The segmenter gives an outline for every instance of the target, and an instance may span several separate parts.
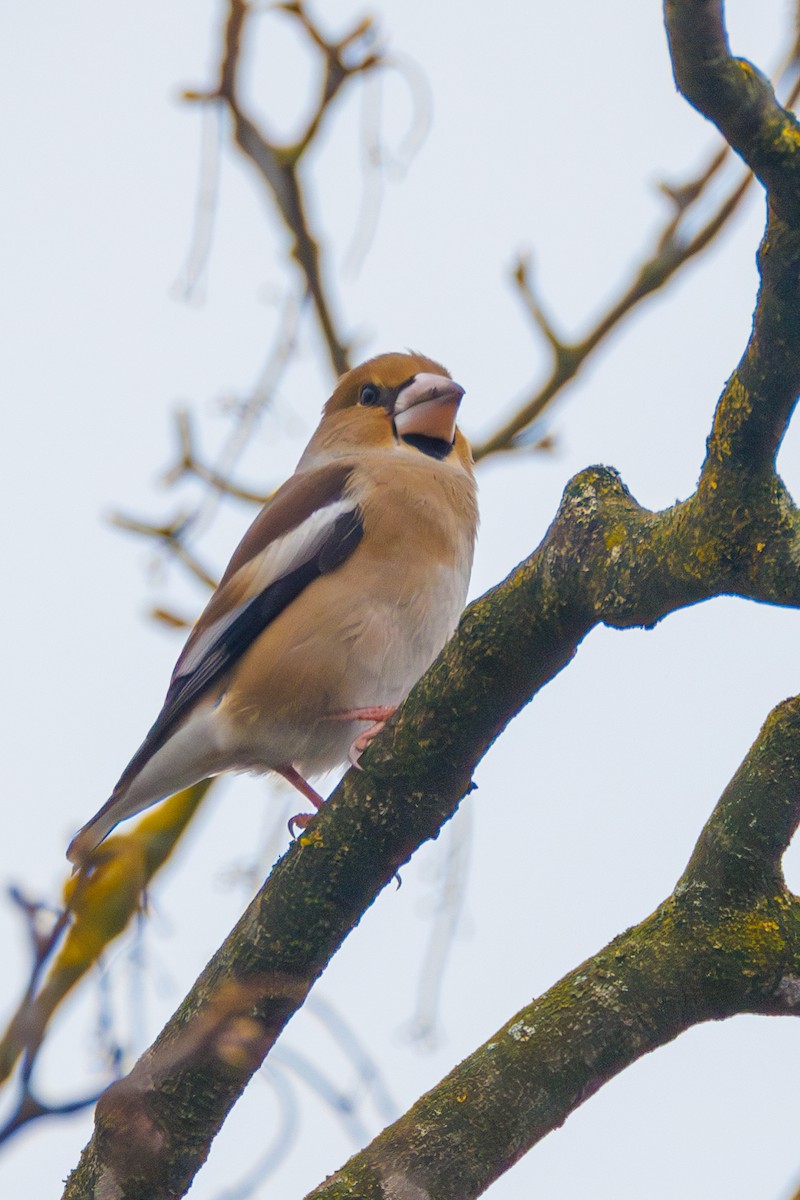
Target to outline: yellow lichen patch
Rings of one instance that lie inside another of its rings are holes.
[[[800,131],[795,124],[787,121],[783,123],[780,133],[779,140],[785,144],[787,148],[794,152],[800,147]]]
[[[778,923],[757,910],[742,913],[735,932],[736,941],[741,943],[741,948],[747,950],[748,954],[758,962],[774,962],[784,950],[784,939]]]
[[[611,551],[625,541],[627,537],[627,531],[625,527],[622,523],[617,523],[605,534],[605,545],[607,550]]]
[[[712,456],[718,460],[723,460],[731,458],[733,451],[731,436],[736,434],[750,415],[753,407],[751,394],[743,384],[737,372],[734,372],[728,381],[720,403],[709,445]]]
[[[695,549],[694,553],[697,560],[704,565],[706,565],[717,562],[719,557],[719,550],[716,542],[706,542],[698,545]]]
[[[318,847],[324,845],[324,838],[322,834],[317,828],[310,832],[302,834],[299,839],[299,843],[302,847],[311,846]]]

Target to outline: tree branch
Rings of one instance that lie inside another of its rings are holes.
[[[656,238],[653,250],[636,269],[630,282],[586,334],[578,341],[568,342],[557,337],[550,322],[544,318],[539,300],[534,290],[529,263],[522,257],[514,269],[514,279],[526,307],[551,349],[552,363],[549,376],[499,427],[473,449],[477,462],[495,453],[514,450],[520,445],[520,437],[575,377],[594,352],[639,304],[664,286],[676,274],[712,243],[739,207],[753,180],[749,171],[740,179],[694,233],[687,235],[686,228],[697,216],[696,209],[728,157],[728,144],[714,154],[706,169],[695,178],[679,186],[662,185],[662,190],[675,207]],[[788,109],[800,98],[800,82],[795,82],[786,100]]]
[[[338,327],[332,306],[330,285],[323,278],[319,240],[313,232],[307,216],[299,170],[301,159],[314,140],[329,109],[348,80],[383,66],[382,56],[365,48],[372,30],[371,20],[362,20],[338,41],[327,40],[311,20],[300,2],[279,4],[275,7],[296,20],[321,55],[324,63],[317,103],[304,131],[294,144],[281,145],[268,138],[244,109],[239,95],[238,78],[246,24],[253,11],[247,0],[229,0],[224,53],[220,66],[217,88],[211,92],[186,92],[185,98],[197,101],[224,101],[232,117],[236,143],[256,169],[276,204],[282,220],[292,237],[291,255],[304,277],[307,293],[312,303],[334,373],[339,376],[351,366],[348,346]]]
[[[467,610],[456,635],[385,731],[364,754],[364,771],[349,773],[317,818],[284,857],[157,1041],[125,1079],[111,1086],[97,1107],[97,1130],[66,1190],[66,1198],[88,1196],[101,1181],[112,1181],[120,1196],[134,1195],[143,1180],[167,1195],[180,1195],[203,1162],[213,1136],[282,1029],[364,910],[422,842],[434,836],[470,789],[473,769],[508,721],[571,659],[584,635],[600,621],[618,627],[653,623],[677,608],[724,592],[800,606],[800,580],[795,566],[800,549],[800,518],[767,461],[754,466],[733,460],[727,447],[747,445],[749,426],[770,424],[775,438],[788,418],[782,394],[763,393],[763,411],[740,405],[740,388],[728,387],[720,402],[715,428],[737,425],[737,439],[713,438],[710,465],[692,499],[658,514],[640,508],[613,470],[592,467],[572,480],[543,543],[512,575]]]
[[[654,623],[679,607],[725,593],[800,606],[800,518],[773,465],[800,386],[800,232],[789,221],[800,216],[789,196],[794,158],[779,148],[764,177],[778,190],[760,257],[762,281],[751,340],[719,402],[698,489],[690,499],[658,514],[641,509],[613,470],[592,466],[569,482],[558,512],[540,547],[503,582],[467,610],[457,634],[365,756],[363,772],[351,772],[280,863],[158,1039],[125,1079],[111,1086],[98,1105],[95,1134],[67,1185],[65,1197],[179,1195],[189,1186],[226,1114],[331,957],[373,899],[423,841],[434,836],[470,789],[474,767],[509,720],[571,659],[585,634],[600,622],[619,628]],[[675,895],[652,917],[555,988],[544,1007],[519,1014],[485,1052],[479,1074],[443,1084],[453,1113],[422,1100],[426,1140],[432,1149],[450,1138],[435,1195],[477,1195],[493,1132],[482,1089],[505,1066],[526,1101],[494,1161],[507,1166],[531,1144],[534,1129],[549,1129],[627,1062],[693,1023],[739,1011],[796,1011],[800,990],[798,906],[782,885],[777,860],[797,820],[798,700],[778,709],[718,808]],[[763,138],[790,128],[762,98],[753,106],[749,77],[737,67],[729,103],[744,101],[745,116],[731,124],[740,154],[761,166]],[[398,1188],[409,1166],[403,1147],[391,1165],[375,1154],[368,1162],[373,1181],[397,1176]],[[719,5],[667,2],[667,25],[691,10],[709,13]],[[700,55],[720,49],[712,21],[694,29],[710,38]],[[476,1142],[467,1145],[464,1124],[474,1127]],[[540,1079],[539,1091],[526,1091],[533,1077]],[[677,61],[684,43],[672,40]],[[562,1044],[574,1039],[577,1055]]]
[[[800,821],[800,697],[776,707],[710,818],[685,873],[671,896],[647,919],[618,938],[521,1011],[366,1148],[309,1195],[316,1200],[383,1200],[395,1196],[436,1196],[438,1200],[472,1200],[605,1083],[636,1060],[696,1024],[744,1012],[800,1015],[800,900],[787,891],[779,861]]]
[[[800,213],[800,130],[793,114],[780,106],[769,82],[751,63],[731,56],[724,24],[722,0],[665,0],[664,11],[676,84],[689,103],[717,126],[729,144],[744,160],[768,191],[772,205],[782,218],[796,223]]]

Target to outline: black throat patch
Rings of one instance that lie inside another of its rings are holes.
[[[453,449],[454,443],[442,439],[419,434],[410,434],[402,437],[403,441],[429,456],[441,460],[445,459]]]

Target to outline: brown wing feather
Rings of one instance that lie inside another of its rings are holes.
[[[347,480],[352,470],[352,463],[346,460],[294,475],[275,492],[252,523],[234,552],[216,590],[194,627],[176,664],[173,678],[180,674],[182,665],[198,639],[210,625],[243,601],[249,582],[246,573],[240,574],[243,567],[263,551],[269,544],[298,526],[319,508],[342,498]]]

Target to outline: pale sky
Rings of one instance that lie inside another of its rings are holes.
[[[142,544],[109,528],[112,509],[160,520],[197,498],[191,489],[166,494],[158,483],[173,454],[172,409],[190,403],[210,457],[228,429],[222,401],[252,389],[274,334],[288,279],[277,234],[248,167],[224,151],[217,222],[203,299],[187,305],[176,294],[196,203],[202,121],[198,110],[178,101],[180,89],[210,84],[221,5],[210,0],[120,6],[46,3],[0,8],[4,111],[0,317],[5,405],[4,507],[7,827],[0,878],[41,899],[58,897],[70,834],[98,808],[157,713],[181,641],[144,619],[156,602],[195,612],[203,597]],[[317,991],[361,1034],[399,1113],[534,996],[661,903],[683,870],[704,821],[773,705],[798,690],[796,613],[722,599],[670,617],[653,632],[593,632],[572,664],[517,718],[477,772],[478,787],[443,837],[424,849],[366,915]],[[713,132],[674,92],[659,5],[623,0],[532,6],[405,2],[374,9],[389,46],[413,59],[430,88],[432,128],[402,179],[387,188],[374,241],[358,276],[337,280],[340,320],[367,354],[411,346],[444,362],[466,390],[461,422],[467,434],[485,432],[546,370],[547,358],[507,280],[516,253],[531,250],[547,308],[564,332],[579,335],[627,279],[662,219],[656,181],[687,179],[713,147]],[[661,508],[693,491],[715,402],[749,335],[764,200],[756,192],[717,248],[641,311],[594,361],[549,417],[556,453],[493,462],[480,470],[482,529],[471,594],[496,583],[541,540],[569,477],[592,462],[616,466],[640,503]],[[490,1190],[493,1200],[557,1194],[561,1200],[786,1199],[800,1180],[795,1073],[800,1027],[789,1020],[742,1017],[689,1032],[604,1088]],[[109,955],[115,1018],[137,1052],[151,1041],[243,908],[249,893],[236,871],[283,852],[285,795],[262,781],[234,779],[221,788],[152,898],[152,916],[133,960],[130,940]],[[301,327],[302,363],[288,375],[241,468],[247,482],[268,491],[292,468],[331,384],[309,321]],[[440,1036],[432,1050],[407,1040],[442,871],[457,826],[470,826],[466,905],[442,983]],[[359,94],[335,113],[324,151],[312,162],[316,207],[340,272],[360,212]],[[91,1131],[89,1115],[32,1127],[0,1157],[0,1188],[6,1197],[55,1197]],[[350,1128],[301,1086],[296,1145],[253,1196],[300,1197],[359,1148]],[[215,1146],[190,1195],[219,1200],[265,1149],[276,1116],[273,1090],[256,1078]],[[99,1081],[94,1031],[100,999],[94,982],[63,1014],[40,1072],[46,1098],[73,1098]],[[252,48],[252,100],[287,122],[304,92],[308,68],[273,16]],[[767,68],[775,64],[788,3],[730,4],[733,49]],[[353,1075],[313,1012],[300,1012],[280,1042],[349,1087]],[[1,904],[2,1014],[10,1013],[25,979],[27,952],[15,912]],[[219,569],[253,514],[231,506],[203,550]],[[409,119],[409,92],[397,76],[381,93],[387,139],[396,146]],[[800,444],[791,431],[779,463],[789,485],[800,486]],[[324,6],[330,30],[344,29],[365,10],[344,0]],[[367,1103],[358,1112],[366,1138],[387,1118]]]

